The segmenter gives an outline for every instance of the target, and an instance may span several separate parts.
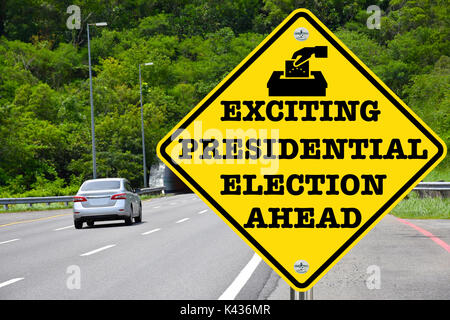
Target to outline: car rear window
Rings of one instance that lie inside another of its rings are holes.
[[[87,182],[82,186],[81,190],[84,191],[106,190],[111,189],[119,189],[120,187],[120,181],[89,181],[91,182]]]

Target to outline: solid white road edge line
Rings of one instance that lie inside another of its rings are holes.
[[[174,223],[181,223],[186,221],[190,219],[191,218],[186,218],[179,220]]]
[[[161,228],[157,228],[143,233],[140,234],[142,235],[147,235],[158,231],[162,229]]]
[[[1,242],[0,243],[0,244],[4,244],[16,241],[21,240],[17,238],[18,239],[13,239]]]
[[[259,256],[255,253],[251,259],[248,263],[242,270],[231,284],[225,291],[217,300],[234,300],[244,286],[250,278],[253,273],[256,269],[259,264],[262,260]]]
[[[80,255],[81,256],[88,256],[99,252],[113,247],[117,245],[113,244],[112,245],[108,245],[91,251]]]
[[[2,283],[0,283],[0,288],[14,283],[24,279],[25,278],[16,278],[12,279]]]

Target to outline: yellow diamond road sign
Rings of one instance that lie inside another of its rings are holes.
[[[157,150],[160,158],[193,190],[251,247],[296,290],[304,291],[309,289],[409,192],[428,173],[445,157],[445,145],[429,128],[338,39],[309,11],[301,9],[293,12],[256,48],[161,141]]]

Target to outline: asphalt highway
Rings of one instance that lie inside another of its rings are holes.
[[[93,228],[85,225],[80,231],[73,228],[72,209],[52,211],[0,214],[0,299],[176,299],[199,300],[234,299],[238,300],[289,299],[289,289],[277,275],[218,217],[195,194],[182,194],[143,201],[143,221],[129,226],[120,221],[97,222]],[[356,298],[366,299],[374,296],[378,299],[401,297],[412,286],[417,294],[408,298],[433,298],[450,299],[450,250],[444,246],[450,242],[450,221],[434,221],[429,229],[441,243],[389,215],[377,226],[316,285],[325,293],[322,298],[348,298],[338,285],[343,283],[350,287],[358,287]],[[368,277],[376,274],[377,265],[381,268],[381,288],[371,289],[364,285]],[[395,284],[387,296],[381,293],[383,289],[389,288],[390,281]],[[425,231],[430,225],[425,222],[419,222]],[[387,262],[396,259],[404,264]],[[413,261],[413,266],[409,269],[408,261]],[[343,281],[354,276],[355,281]],[[375,269],[367,271],[373,264]],[[360,267],[355,273],[355,265]]]
[[[255,254],[244,242],[193,193],[143,201],[143,222],[127,226],[121,221],[98,222],[93,228],[85,226],[80,230],[74,229],[71,209],[41,213],[8,214],[0,215],[0,265],[0,299],[219,299]],[[251,273],[257,277],[251,284],[258,283],[259,287],[238,291],[243,299],[256,299],[271,271],[265,266],[264,270]]]

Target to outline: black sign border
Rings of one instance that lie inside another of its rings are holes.
[[[214,92],[206,101],[177,128],[174,135],[167,139],[161,144],[160,153],[166,161],[172,164],[173,168],[187,180],[210,203],[255,247],[288,279],[299,289],[303,289],[307,287],[318,277],[362,234],[397,200],[419,179],[422,174],[430,168],[444,153],[444,147],[418,120],[405,109],[399,101],[395,98],[362,66],[318,23],[306,12],[300,11],[295,14],[273,35],[237,70],[218,88]],[[304,282],[299,282],[268,252],[228,213],[188,174],[175,162],[171,158],[165,151],[169,144],[186,128],[226,89],[268,48],[297,20],[303,17],[312,25],[362,74],[405,116],[437,147],[438,151],[407,183],[362,226],[320,267]]]

